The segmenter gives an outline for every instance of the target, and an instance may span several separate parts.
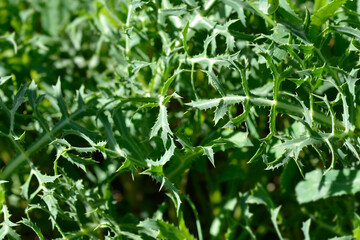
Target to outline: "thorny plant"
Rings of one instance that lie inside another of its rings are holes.
[[[356,192],[360,191],[357,185],[360,141],[360,118],[358,74],[360,27],[360,2],[343,0],[323,1],[243,1],[239,0],[181,1],[116,1],[112,0],[84,1],[11,1],[1,0],[1,9],[5,17],[2,23],[0,79],[1,135],[1,157],[4,163],[0,176],[3,219],[0,238],[20,239],[32,230],[39,239],[53,238],[68,239],[234,239],[282,237],[293,239],[343,236],[347,239],[359,236],[360,219],[357,215]],[[160,192],[151,192],[155,183],[149,179],[154,179]],[[324,203],[323,198],[329,198],[331,209]],[[254,209],[254,204],[266,206]],[[346,194],[342,199],[333,197]],[[163,192],[172,200],[167,201]]]

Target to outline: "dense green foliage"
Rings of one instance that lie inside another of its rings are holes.
[[[0,0],[0,198],[2,222],[0,228],[0,239],[254,239],[360,239],[359,195],[360,105],[359,69],[360,31],[360,1],[333,0],[297,1],[278,0],[140,1],[120,0]]]

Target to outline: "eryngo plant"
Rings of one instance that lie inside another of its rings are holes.
[[[48,16],[47,8],[60,15],[65,11],[64,21],[50,21],[51,27],[43,23],[45,34],[55,36],[64,32],[68,36],[60,49],[67,49],[75,57],[70,62],[52,57],[55,66],[69,65],[69,70],[51,87],[39,77],[29,83],[10,76],[1,78],[1,115],[6,119],[1,125],[1,136],[14,150],[13,155],[0,174],[1,183],[13,200],[2,197],[4,219],[0,233],[1,237],[20,239],[25,230],[16,233],[18,224],[29,227],[41,239],[57,237],[64,239],[152,239],[159,238],[172,239],[237,238],[243,236],[253,238],[276,234],[280,239],[296,234],[285,222],[281,209],[258,179],[245,172],[242,168],[275,170],[285,165],[281,178],[291,181],[290,175],[299,173],[306,179],[296,186],[297,202],[303,203],[358,191],[356,187],[345,188],[359,178],[350,171],[359,165],[359,95],[357,62],[359,49],[358,16],[350,9],[355,3],[335,0],[327,4],[317,0],[312,11],[306,10],[304,5],[284,1],[220,1],[198,2],[189,0],[182,3],[166,1],[94,1],[93,5],[83,4],[91,11],[75,13],[58,2],[56,6],[31,3],[43,11],[42,18]],[[134,191],[142,192],[152,178],[161,192],[165,192],[171,200],[136,213]],[[310,218],[302,227],[305,237],[309,236],[311,219],[317,224],[312,234],[316,236],[325,225],[329,232],[329,236],[349,234],[346,217],[339,217],[336,227],[324,223],[324,219],[312,216],[307,209],[298,215],[297,226],[305,219]],[[20,51],[26,52],[33,42],[21,35],[19,41],[14,34],[2,37],[13,45],[14,59]],[[82,67],[93,82],[85,82],[75,93],[66,87],[77,80],[72,74]],[[260,212],[251,208],[252,204],[262,204],[268,211],[269,219],[256,222]],[[23,210],[22,220],[14,224],[9,211],[11,207]],[[300,186],[317,184],[319,193],[315,199]],[[344,188],[332,188],[327,183],[321,193],[322,174],[328,183],[339,179]],[[96,44],[81,37],[90,31],[97,33]],[[208,191],[202,190],[197,175],[205,175]],[[51,221],[48,228],[40,226],[45,215]],[[24,199],[27,205],[21,208],[20,203],[10,203],[15,199]],[[221,198],[221,186],[227,183],[228,189]],[[283,206],[290,212],[297,208],[290,204]],[[247,178],[252,180],[243,188],[240,184]],[[43,40],[42,50],[53,43]],[[305,175],[319,165],[324,171],[315,170]],[[256,230],[260,225],[265,233]],[[244,167],[238,167],[245,162],[250,163]],[[220,174],[211,175],[219,168]],[[358,218],[356,214],[351,216],[354,221]],[[291,170],[295,164],[298,172]],[[209,167],[203,159],[209,159]],[[122,182],[121,189],[115,186]]]

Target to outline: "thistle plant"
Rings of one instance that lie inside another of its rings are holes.
[[[0,174],[0,198],[3,219],[0,230],[0,239],[21,239],[28,235],[32,239],[259,239],[277,238],[282,239],[351,239],[359,237],[358,198],[360,131],[358,68],[360,45],[360,4],[356,1],[337,0],[329,1],[269,1],[265,0],[155,1],[102,0],[86,1],[20,1],[0,0],[0,8],[5,18],[1,21],[0,88],[0,157],[2,164]]]

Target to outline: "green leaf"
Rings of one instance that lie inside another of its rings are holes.
[[[304,234],[304,240],[310,240],[310,233],[309,235],[310,229],[311,219],[309,219],[305,222],[303,222],[302,229],[302,230]]]
[[[34,231],[40,240],[44,240],[45,239],[41,231],[37,226],[36,224],[31,221],[27,220],[29,219],[22,218],[22,220],[17,223],[21,223],[30,228]]]
[[[146,229],[146,234],[153,238],[168,239],[181,240],[185,239],[194,240],[195,238],[187,232],[182,231],[177,227],[176,227],[170,223],[160,220],[146,219],[138,224],[139,227],[142,227]]]
[[[256,152],[251,158],[248,162],[248,163],[252,163],[256,161],[256,159],[257,161],[260,156],[261,158],[261,156],[265,150],[267,145],[267,142],[262,142]]]
[[[269,194],[266,190],[261,184],[257,184],[255,188],[251,191],[251,195],[249,195],[246,201],[246,203],[251,204],[261,204],[266,206],[268,210],[269,209],[273,209],[275,205],[274,204]]]
[[[181,6],[174,8],[159,9],[159,14],[158,21],[160,25],[165,25],[165,18],[170,16],[179,17],[179,16],[187,14],[189,12],[186,10],[186,6],[182,5],[184,6],[179,5]],[[179,18],[178,18],[179,20],[181,19]]]
[[[21,187],[21,192],[22,194],[25,198],[27,201],[29,198],[29,188],[32,176],[33,176],[33,172],[31,171],[27,179],[23,185]]]
[[[96,145],[91,139],[87,137],[83,134],[79,132],[71,130],[72,131],[65,131],[64,136],[72,134],[82,137],[92,146],[88,147],[73,147],[69,142],[64,139],[56,139],[49,144],[51,144],[57,146],[57,152],[55,161],[56,161],[61,157],[65,158],[67,160],[71,163],[82,169],[85,173],[86,171],[86,165],[97,163],[95,160],[73,154],[71,151],[75,151],[79,153],[79,154],[84,153],[91,153],[95,152],[99,150],[102,152],[105,152],[105,142],[100,142]]]
[[[285,20],[292,24],[302,24],[302,20],[301,19],[294,11],[290,6],[287,0],[279,0],[279,6],[278,11],[284,16]]]
[[[10,79],[13,77],[11,76],[3,76],[5,77],[0,77],[0,86],[4,84]]]
[[[353,240],[355,239],[351,236],[343,236],[341,237],[336,237],[330,238],[327,240]]]
[[[218,78],[214,73],[213,71],[203,71],[207,73],[209,80],[210,84],[224,97],[226,95],[225,90],[222,85]]]
[[[353,231],[353,236],[355,239],[359,239],[360,237],[360,218],[358,214],[356,213],[354,213],[353,226],[354,226]]]
[[[256,6],[250,1],[246,1],[247,4],[252,8],[249,8],[255,12],[255,13],[259,15],[270,25],[274,27],[276,26],[276,22],[274,21],[268,16],[264,13]]]
[[[34,167],[31,169],[31,173],[34,174],[39,182],[39,186],[40,185],[48,183],[52,183],[61,175],[50,176],[42,174],[41,172]]]
[[[145,159],[146,159],[144,150],[142,152],[142,147],[135,139],[130,133],[127,125],[125,121],[125,117],[123,113],[123,109],[118,108],[114,110],[113,115],[113,120],[116,127],[125,143],[128,145],[128,149],[133,156],[130,160],[134,161],[137,165],[145,167],[146,166]],[[122,155],[125,156],[127,155]]]
[[[275,145],[274,148],[286,150],[290,150],[289,154],[291,154],[294,159],[297,160],[298,157],[300,152],[303,148],[307,146],[312,145],[318,144],[322,142],[321,140],[317,139],[307,136],[302,136],[296,139],[288,140],[280,144]]]
[[[68,160],[71,163],[82,169],[85,173],[86,171],[87,173],[85,165],[87,165],[97,163],[97,162],[90,158],[86,158],[80,157],[76,155],[69,153],[63,153],[61,156]]]
[[[13,227],[18,226],[18,224],[16,224],[10,221],[10,219],[8,219],[12,216],[9,213],[7,206],[4,204],[2,207],[2,211],[4,215],[4,218],[2,224],[1,222],[0,235],[0,240],[5,239],[5,238],[7,235],[10,239],[21,240],[21,237],[13,229]]]
[[[224,100],[222,100],[218,103],[220,104],[216,107],[214,120],[215,122],[215,126],[218,122],[218,121],[224,117],[228,110],[228,108],[227,104],[225,104]]]
[[[344,33],[349,35],[358,39],[360,39],[360,30],[355,29],[350,27],[343,27],[335,26],[331,26],[330,30],[341,33]]]
[[[248,132],[243,132],[225,129],[226,130],[222,131],[222,139],[215,140],[214,142],[217,143],[230,143],[233,147],[240,148],[249,147],[253,146],[253,145],[250,140]]]
[[[123,171],[131,171],[131,175],[133,180],[134,180],[134,176],[136,172],[136,164],[130,160],[128,159],[130,158],[126,158],[124,162],[122,164],[116,171],[116,172]]]
[[[243,219],[244,217],[246,221],[248,221],[252,218],[253,214],[250,211],[249,204],[248,206],[247,200],[249,196],[249,194],[247,193],[239,193],[239,203],[241,210]]]
[[[14,97],[14,99],[13,106],[11,110],[10,121],[10,132],[15,136],[16,136],[15,133],[13,133],[15,121],[15,113],[19,107],[20,107],[22,103],[24,103],[26,99],[25,96],[26,91],[27,87],[28,86],[25,85],[21,86],[17,93]]]
[[[171,137],[171,146],[166,151],[159,161],[147,160],[146,161],[148,167],[149,168],[144,171],[141,174],[149,175],[159,183],[161,184],[160,189],[160,190],[164,187],[172,193],[170,196],[173,201],[177,211],[176,210],[177,214],[179,214],[181,201],[178,190],[168,179],[164,174],[163,170],[163,166],[168,162],[170,161],[170,159],[174,154],[175,149],[175,145],[173,140]]]
[[[350,143],[349,139],[346,139],[345,142],[345,144],[348,148],[354,155],[360,162],[360,157],[358,152],[351,142]]]
[[[162,130],[161,134],[161,138],[163,142],[164,146],[166,146],[167,138],[168,138],[168,134],[171,135],[173,134],[168,123],[167,110],[165,105],[163,105],[163,97],[161,97],[159,101],[159,114],[157,119],[152,129],[151,128],[150,139],[157,135],[160,129]]]
[[[4,39],[9,42],[13,45],[14,53],[17,54],[18,48],[18,46],[15,40],[15,32],[12,33],[8,35],[2,36],[0,36],[0,39]]]
[[[69,113],[62,95],[61,90],[61,82],[60,77],[59,77],[55,86],[54,85],[54,89],[55,97],[56,97],[58,106],[63,117],[67,118],[69,117]]]
[[[346,169],[341,170],[330,170],[324,176],[322,170],[314,170],[310,172],[305,175],[305,179],[297,184],[296,189],[296,193],[297,199],[299,203],[306,203],[332,197],[350,194],[354,194],[360,191],[360,186],[358,183],[360,180],[360,172],[354,170]]]
[[[281,206],[280,206],[275,209],[271,209],[270,212],[271,216],[271,220],[273,224],[277,234],[280,240],[283,240],[282,236],[277,223],[277,217],[279,213]]]
[[[326,5],[327,0],[315,0],[314,9],[313,7],[313,12],[316,12],[325,5]]]
[[[183,72],[183,70],[181,70],[177,69],[173,75],[166,81],[162,87],[161,92],[161,96],[165,97],[166,94],[168,89],[171,84],[179,74]]]
[[[213,150],[211,146],[205,146],[207,147],[202,146],[203,151],[204,149],[204,154],[202,155],[206,155],[213,166],[215,167],[214,158],[214,154]]]
[[[246,226],[244,228],[250,235],[252,239],[256,239],[256,237],[252,230],[250,226],[250,219],[251,219],[253,215],[250,211],[249,205],[246,202],[249,195],[247,194],[249,193],[239,193],[239,198],[238,202],[241,210],[241,217],[244,218]]]
[[[170,159],[174,154],[175,146],[173,139],[171,137],[171,145],[169,149],[167,149],[163,156],[157,161],[150,160],[146,160],[147,164],[147,165],[149,168],[142,173],[145,174],[157,176],[163,176],[163,167]]]
[[[322,25],[331,17],[335,14],[335,12],[348,0],[333,0],[333,1],[322,7],[316,12],[311,16],[310,21],[311,19],[310,26],[309,35],[311,39],[315,40],[320,30]]]
[[[73,3],[69,1],[53,0],[55,1],[45,2],[45,7],[44,5],[41,9],[41,26],[42,24],[44,30],[49,34],[53,36],[56,36],[59,32],[64,23],[68,21],[70,17],[70,13],[68,11],[69,7],[75,3]]]
[[[246,3],[247,2],[232,0],[224,0],[223,2],[228,5],[232,7],[237,13],[240,20],[243,25],[246,26],[246,17],[244,12],[244,8],[247,6]]]
[[[59,204],[57,200],[54,196],[54,190],[50,190],[46,188],[45,188],[41,197],[42,197],[42,199],[45,203],[47,207],[50,214],[51,218],[50,217],[53,227],[56,225],[56,220],[59,210]]]
[[[27,95],[28,95],[29,102],[32,108],[35,109],[37,108],[36,100],[37,98],[37,86],[34,80],[33,80],[29,86]]]
[[[279,0],[259,0],[259,8],[263,13],[268,14],[266,15],[272,14],[278,9],[279,5]]]
[[[220,103],[222,101],[227,105],[231,105],[243,102],[248,97],[240,96],[232,96],[231,95],[220,98],[211,99],[207,100],[201,100],[193,101],[190,103],[185,104],[187,105],[197,109],[202,110],[211,109],[209,108],[217,107]]]

